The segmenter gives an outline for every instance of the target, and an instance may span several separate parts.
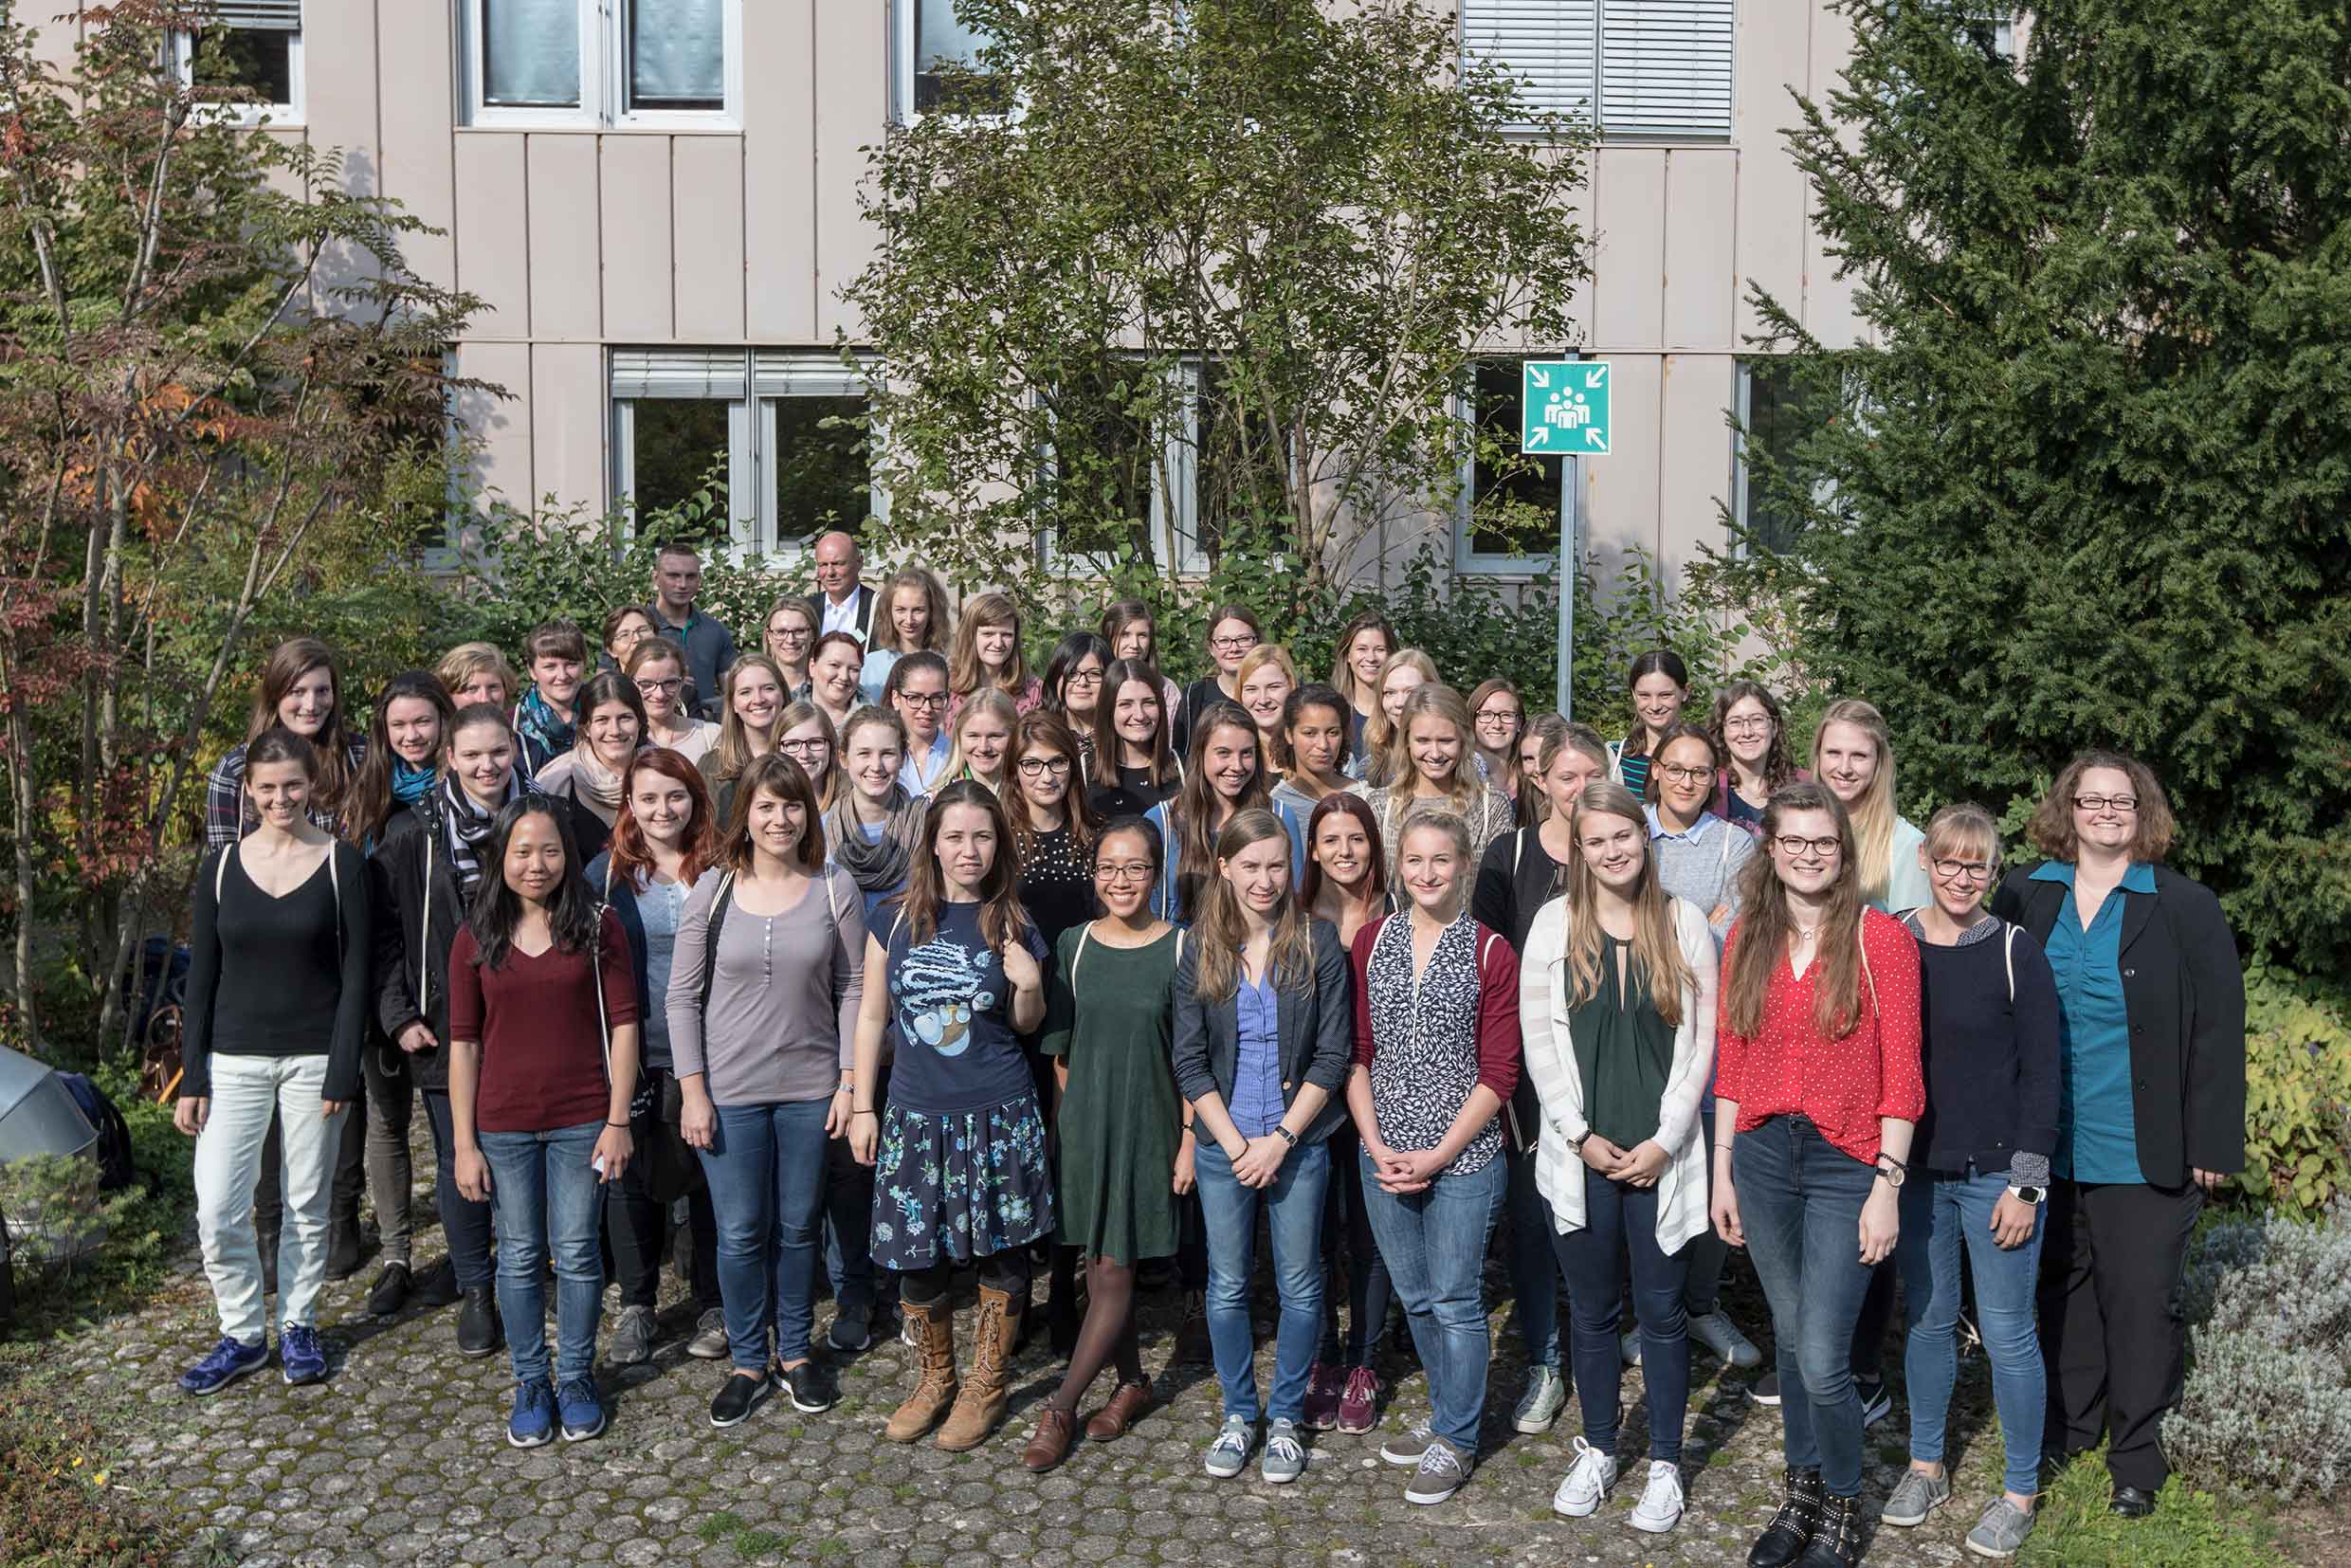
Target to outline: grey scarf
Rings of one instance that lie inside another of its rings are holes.
[[[824,824],[833,861],[850,875],[862,893],[878,894],[894,890],[906,879],[916,846],[920,842],[926,808],[923,797],[911,794],[901,785],[893,785],[879,840],[868,842],[855,809],[852,788],[845,782],[833,806],[825,815]]]

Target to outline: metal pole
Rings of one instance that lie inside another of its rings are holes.
[[[1560,541],[1558,558],[1558,596],[1557,712],[1572,720],[1572,695],[1574,603],[1579,562],[1576,545],[1576,485],[1580,465],[1575,458],[1561,457]]]

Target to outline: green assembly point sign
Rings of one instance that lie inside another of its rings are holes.
[[[1522,450],[1529,455],[1596,455],[1610,452],[1611,426],[1610,364],[1605,360],[1527,361],[1522,366]]]

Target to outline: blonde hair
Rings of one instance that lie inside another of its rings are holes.
[[[978,777],[970,772],[963,745],[964,731],[974,719],[983,714],[996,718],[1005,729],[1006,742],[997,778],[992,783],[984,778],[977,781],[1001,790],[1012,760],[1013,743],[1018,733],[1020,718],[1012,699],[1000,689],[989,688],[975,692],[958,711],[952,729],[952,749],[946,771],[946,777]]]
[[[1582,1006],[1598,995],[1604,980],[1604,935],[1595,907],[1598,881],[1581,848],[1581,829],[1595,815],[1616,817],[1637,827],[1643,845],[1643,862],[1631,899],[1635,918],[1629,972],[1640,974],[1649,986],[1651,1004],[1662,1021],[1671,1028],[1681,1024],[1683,989],[1694,982],[1675,931],[1670,900],[1660,882],[1656,856],[1649,849],[1647,819],[1641,804],[1621,785],[1605,779],[1588,787],[1576,802],[1576,837],[1572,850],[1561,958],[1571,980],[1571,1006]]]
[[[1260,643],[1243,657],[1235,675],[1235,701],[1250,677],[1267,665],[1278,666],[1288,680],[1292,693],[1298,690],[1300,684],[1296,665],[1286,648],[1277,644]],[[1278,717],[1271,731],[1260,729],[1261,765],[1286,775],[1290,767],[1284,719]]]
[[[738,778],[756,758],[746,729],[737,711],[734,699],[737,684],[745,673],[762,669],[774,679],[778,688],[778,719],[769,732],[770,751],[781,725],[783,713],[791,702],[791,688],[780,666],[764,652],[740,654],[723,676],[719,741],[710,755],[712,777],[721,782]]]
[[[1924,834],[1924,848],[1930,859],[1939,858],[1946,851],[1962,848],[1981,853],[1996,871],[2001,858],[1999,837],[1996,821],[1984,808],[1968,801],[1942,806],[1932,817]]]
[[[1213,849],[1218,869],[1211,875],[1200,898],[1195,930],[1199,939],[1195,987],[1199,999],[1219,1004],[1237,993],[1240,971],[1238,956],[1249,938],[1246,914],[1220,866],[1251,846],[1276,840],[1282,845],[1285,871],[1289,866],[1290,838],[1279,816],[1262,807],[1238,810],[1216,836]],[[1312,979],[1315,966],[1309,917],[1292,888],[1272,912],[1267,973],[1295,986]]]
[[[816,721],[829,748],[823,784],[819,787],[811,779],[820,811],[830,810],[838,797],[842,775],[840,740],[834,723],[823,708],[811,700],[803,698],[792,701],[779,713],[771,733],[771,754],[780,748],[782,738],[793,729],[812,720]],[[797,756],[790,759],[799,764]]]
[[[1405,700],[1389,743],[1388,782],[1392,796],[1416,796],[1418,780],[1409,749],[1412,723],[1421,717],[1433,716],[1451,725],[1460,737],[1461,749],[1442,797],[1452,802],[1456,811],[1467,817],[1486,787],[1478,771],[1476,739],[1467,703],[1457,690],[1431,681],[1415,688]]]
[[[1830,704],[1814,732],[1811,766],[1815,778],[1824,777],[1820,751],[1830,725],[1844,723],[1868,735],[1878,756],[1869,784],[1859,800],[1846,808],[1856,848],[1856,870],[1864,902],[1883,903],[1891,879],[1891,848],[1897,818],[1895,763],[1889,730],[1879,710],[1866,701],[1846,698]]]
[[[458,691],[477,676],[486,673],[500,680],[509,704],[519,696],[519,683],[516,670],[499,648],[487,642],[469,642],[456,646],[443,656],[433,670],[454,702]]]
[[[1405,842],[1412,833],[1426,830],[1443,832],[1452,843],[1460,866],[1453,894],[1444,917],[1449,921],[1458,918],[1468,902],[1477,869],[1473,860],[1473,839],[1466,818],[1447,809],[1424,805],[1420,811],[1410,812],[1394,836],[1395,852],[1394,862],[1400,877]],[[1408,894],[1398,901],[1399,910],[1411,902]]]
[[[997,591],[978,595],[967,603],[956,631],[950,665],[949,691],[955,697],[969,697],[986,684],[1004,691],[1019,691],[1030,678],[1021,639],[1022,620],[1017,605],[1011,595]],[[989,675],[976,651],[976,633],[983,628],[1010,626],[1013,633],[1011,650],[1000,677]]]
[[[1436,684],[1439,679],[1435,665],[1427,653],[1415,647],[1394,650],[1382,665],[1372,696],[1372,705],[1364,720],[1363,731],[1366,750],[1368,783],[1378,785],[1392,782],[1392,741],[1401,726],[1391,726],[1381,701],[1390,673],[1402,666],[1417,669],[1426,684]]]

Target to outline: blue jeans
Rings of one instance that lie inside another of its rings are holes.
[[[1509,1267],[1518,1327],[1524,1342],[1529,1368],[1547,1367],[1557,1372],[1562,1366],[1562,1350],[1558,1320],[1558,1285],[1563,1265],[1554,1251],[1552,1216],[1536,1184],[1536,1150],[1522,1153],[1507,1148],[1507,1209],[1511,1231]]]
[[[1274,1371],[1266,1409],[1273,1418],[1299,1421],[1321,1327],[1323,1288],[1320,1247],[1322,1209],[1330,1167],[1326,1143],[1303,1142],[1288,1153],[1273,1183],[1263,1189],[1240,1184],[1222,1148],[1211,1140],[1198,1144],[1195,1155],[1196,1187],[1203,1213],[1209,1276],[1205,1295],[1205,1316],[1226,1415],[1256,1423],[1260,1411],[1253,1363],[1254,1338],[1248,1304],[1257,1218],[1262,1206],[1270,1236],[1279,1304]]]
[[[1499,1155],[1474,1173],[1440,1176],[1423,1192],[1396,1195],[1378,1187],[1376,1169],[1358,1145],[1358,1158],[1374,1234],[1386,1262],[1430,1384],[1432,1431],[1466,1456],[1477,1455],[1491,1346],[1483,1296],[1482,1264],[1507,1189],[1506,1163]]]
[[[497,1261],[497,1299],[518,1381],[548,1381],[549,1366],[545,1336],[545,1275],[551,1251],[556,1281],[557,1349],[553,1381],[558,1387],[592,1377],[603,1282],[601,1248],[602,1185],[590,1161],[604,1126],[600,1121],[542,1132],[480,1132],[478,1141],[491,1173]]]
[[[1872,1271],[1860,1262],[1858,1217],[1876,1177],[1874,1168],[1829,1143],[1806,1117],[1784,1114],[1734,1137],[1733,1179],[1749,1253],[1770,1304],[1782,1397],[1783,1447],[1789,1468],[1820,1469],[1826,1492],[1836,1497],[1859,1496],[1862,1477],[1863,1412],[1850,1371],[1851,1336]]]
[[[1649,1459],[1679,1462],[1689,1381],[1689,1356],[1684,1307],[1688,1248],[1668,1256],[1656,1240],[1657,1189],[1627,1186],[1584,1166],[1585,1226],[1563,1235],[1552,1231],[1552,1244],[1568,1285],[1574,1372],[1588,1443],[1613,1458],[1617,1453],[1622,1362],[1618,1338],[1625,1256],[1630,1253],[1634,1309],[1642,1342],[1642,1367],[1649,1422]]]
[[[2007,1173],[1973,1174],[1962,1176],[1916,1173],[1901,1191],[1901,1231],[1896,1258],[1904,1287],[1906,1324],[1905,1373],[1911,1417],[1910,1453],[1916,1461],[1939,1464],[1943,1460],[1946,1418],[1957,1370],[1955,1329],[1960,1306],[1962,1249],[1971,1276],[2006,1450],[2005,1488],[2021,1496],[2034,1496],[2046,1413],[2047,1380],[2035,1326],[2035,1294],[2044,1227],[2036,1212],[2033,1234],[2015,1249],[2001,1249],[1991,1233],[1991,1214],[2008,1184]]]
[[[469,1200],[459,1190],[455,1176],[455,1150],[451,1104],[447,1089],[420,1090],[436,1153],[435,1201],[459,1289],[485,1288],[494,1285],[493,1203]]]
[[[777,1359],[789,1364],[809,1358],[820,1217],[826,1187],[828,1100],[717,1106],[713,1146],[700,1152],[717,1221],[718,1277],[733,1367],[755,1372],[767,1365],[771,1330]]]

